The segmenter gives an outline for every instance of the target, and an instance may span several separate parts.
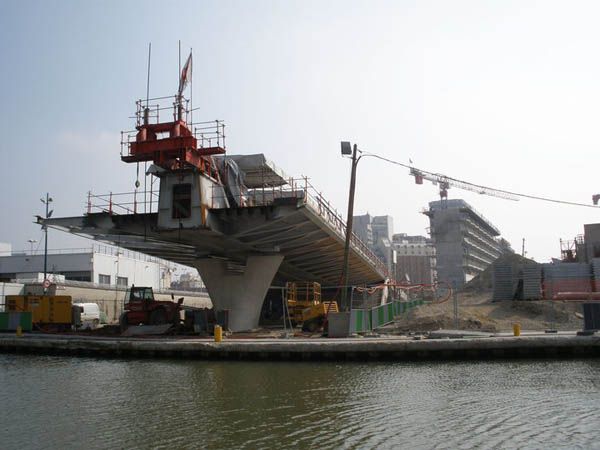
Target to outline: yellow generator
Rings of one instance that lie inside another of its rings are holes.
[[[44,327],[54,330],[70,330],[73,319],[72,312],[72,300],[71,296],[60,296],[10,295],[6,297],[6,311],[11,312],[32,312],[32,323],[39,328]]]
[[[286,282],[287,300],[288,308],[292,325],[302,324],[303,331],[313,332],[322,327],[329,312],[338,312],[338,307],[336,302],[323,302],[321,298],[321,287],[319,283],[315,282]]]

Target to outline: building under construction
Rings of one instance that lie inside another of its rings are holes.
[[[437,276],[439,281],[448,282],[456,287],[460,287],[484,270],[504,252],[509,249],[499,237],[501,231],[464,200],[460,199],[443,200],[430,202],[429,209],[423,212],[430,218],[430,232],[435,248]]]

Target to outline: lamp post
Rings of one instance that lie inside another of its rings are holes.
[[[342,277],[342,281],[341,310],[346,312],[350,309],[347,303],[347,289],[349,277],[349,254],[353,223],[353,217],[354,199],[356,180],[356,170],[360,157],[357,158],[357,144],[351,146],[350,142],[341,142],[341,152],[342,156],[348,155],[352,155],[351,175],[348,206],[348,212],[346,226],[346,234]]]
[[[33,245],[38,242],[37,240],[33,239],[28,239],[27,241],[30,245],[30,254],[33,255]]]
[[[43,228],[45,232],[45,238],[44,261],[44,295],[47,290],[46,284],[47,272],[47,261],[48,239],[48,227],[46,223],[44,223]],[[54,200],[46,192],[46,199],[41,198],[40,201],[45,204],[45,220],[49,219],[54,211],[50,210],[49,212],[49,204]]]

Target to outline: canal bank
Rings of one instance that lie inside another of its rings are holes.
[[[104,357],[160,358],[305,361],[318,360],[348,360],[365,361],[388,360],[463,360],[509,358],[590,358],[600,357],[600,335],[578,336],[574,332],[555,335],[495,336],[485,337],[427,339],[408,337],[382,337],[337,339],[315,338],[269,338],[263,339],[243,338],[231,338],[218,343],[208,339],[188,338],[144,338],[98,337],[59,335],[25,335],[20,337],[10,334],[0,335],[0,353],[27,353]]]

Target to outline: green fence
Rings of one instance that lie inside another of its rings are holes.
[[[396,317],[406,313],[411,309],[423,304],[424,300],[414,300],[410,301],[396,301],[382,305],[369,309],[354,309],[351,311],[350,326],[350,332],[355,333],[368,332],[392,322]]]
[[[32,312],[0,312],[0,331],[16,331],[17,327],[21,325],[22,331],[32,331]]]

